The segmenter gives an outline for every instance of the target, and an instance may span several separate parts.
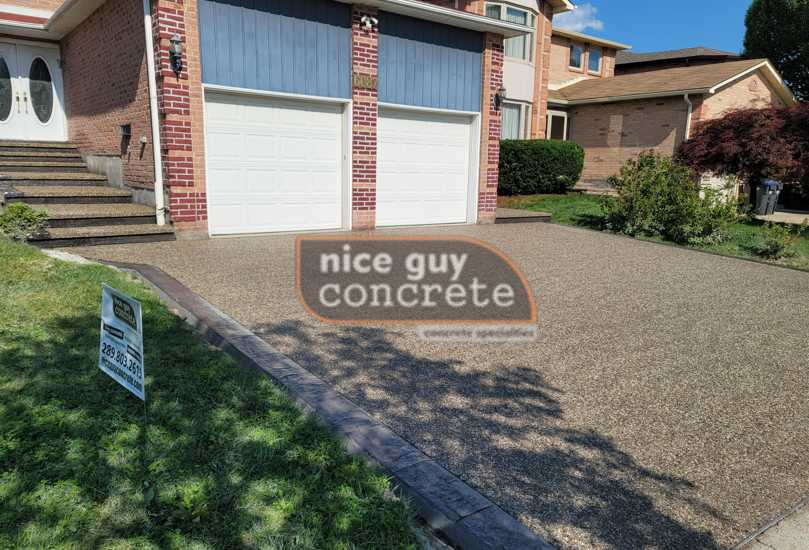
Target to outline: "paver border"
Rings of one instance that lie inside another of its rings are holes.
[[[458,548],[471,550],[496,549],[554,550],[552,546],[494,503],[437,463],[413,445],[373,418],[365,411],[317,377],[193,292],[176,279],[154,266],[110,261],[103,263],[134,274],[154,290],[165,304],[193,327],[210,343],[236,358],[240,363],[268,376],[285,389],[293,401],[308,414],[314,415],[332,429],[344,442],[349,452],[370,459],[390,475],[423,520],[434,530]]]

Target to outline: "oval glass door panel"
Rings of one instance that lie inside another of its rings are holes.
[[[35,58],[31,65],[29,73],[29,85],[31,105],[37,117],[43,124],[50,120],[53,109],[54,98],[51,74],[46,63],[40,58]]]
[[[8,66],[4,58],[0,56],[0,122],[6,121],[10,116],[12,105],[12,98],[11,79]]]

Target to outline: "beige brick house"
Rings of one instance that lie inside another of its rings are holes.
[[[578,188],[596,190],[605,189],[607,177],[615,174],[626,161],[648,149],[671,156],[699,122],[719,117],[733,109],[790,105],[795,103],[794,97],[770,62],[765,59],[743,59],[733,54],[702,48],[634,55],[617,44],[613,44],[616,61],[605,63],[607,69],[603,72],[583,73],[579,68],[588,66],[587,53],[594,43],[609,48],[604,41],[583,35],[570,37],[573,33],[554,30],[567,51],[559,49],[552,67],[548,106],[549,118],[549,138],[573,140],[585,149],[585,166]]]

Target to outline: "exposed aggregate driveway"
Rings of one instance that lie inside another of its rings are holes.
[[[390,234],[458,234],[476,237],[501,249],[523,270],[538,298],[541,337],[537,342],[513,344],[444,344],[421,342],[410,328],[354,328],[327,326],[312,319],[298,302],[294,289],[294,236],[275,236],[87,248],[77,252],[88,257],[152,264],[163,269],[323,379],[552,542],[564,548],[727,548],[809,493],[809,274],[556,225],[523,224],[386,231]]]

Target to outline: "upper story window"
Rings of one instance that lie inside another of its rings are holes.
[[[535,29],[535,16],[532,12],[505,4],[493,3],[486,3],[486,16],[522,25]],[[533,33],[525,35],[509,38],[504,40],[504,54],[508,57],[528,61],[532,61],[533,51]]]
[[[584,70],[584,49],[583,45],[575,43],[570,44],[570,52],[569,67],[573,69],[580,70]]]
[[[602,68],[602,62],[603,52],[601,47],[595,46],[590,46],[589,50],[588,61],[588,71],[592,74],[601,74]]]

